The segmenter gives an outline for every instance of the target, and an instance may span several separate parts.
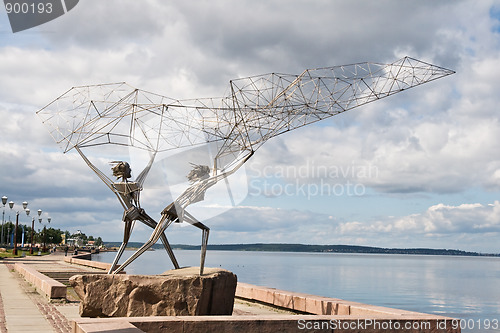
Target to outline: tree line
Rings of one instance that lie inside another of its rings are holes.
[[[73,234],[66,230],[57,229],[50,227],[38,229],[34,227],[33,234],[33,243],[61,244],[63,240],[63,234],[65,239],[78,238],[82,239],[84,246],[90,241],[95,241],[94,246],[99,246],[103,244],[101,237],[96,238],[91,235],[87,236],[86,234],[82,233]],[[31,233],[32,229],[31,226],[25,225],[18,225],[17,229],[16,240],[18,244],[22,242],[24,233],[24,243],[30,243],[31,239]],[[10,243],[11,239],[13,233],[14,235],[15,223],[9,222],[4,222],[3,227],[4,243]]]
[[[207,249],[210,250],[233,251],[259,251],[282,252],[315,252],[338,253],[351,253],[374,254],[400,254],[423,255],[444,255],[467,256],[489,256],[500,257],[500,253],[484,253],[465,251],[454,249],[409,248],[386,248],[365,246],[349,245],[320,245],[298,244],[270,243],[256,243],[252,244],[208,244]],[[171,244],[173,249],[196,250],[200,249],[200,245]],[[121,242],[106,242],[105,245],[109,247],[115,246],[119,246]],[[140,247],[143,243],[133,242],[129,242],[127,246],[134,247]],[[162,248],[162,244],[156,244],[152,247],[158,249]]]

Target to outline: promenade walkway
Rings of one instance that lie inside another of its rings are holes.
[[[0,333],[36,332],[43,333],[50,332],[67,333],[71,332],[70,320],[80,318],[78,313],[79,309],[79,302],[67,302],[51,303],[46,297],[41,295],[14,270],[14,263],[19,262],[29,265],[36,269],[52,270],[57,271],[92,270],[79,267],[76,268],[72,265],[68,264],[63,261],[64,254],[59,252],[47,256],[39,257],[11,258],[0,261]]]
[[[14,269],[15,263],[22,263],[41,272],[63,272],[94,271],[102,273],[102,270],[84,266],[70,264],[64,261],[64,253],[56,252],[50,255],[19,258],[11,258],[0,260],[0,333],[27,333],[31,332],[46,333],[71,333],[71,320],[82,319],[79,315],[79,302],[76,295],[68,290],[68,299],[64,301],[50,301],[47,297],[38,293],[33,286],[29,283],[18,273]],[[241,316],[256,315],[276,315],[290,313],[284,310],[279,310],[263,305],[249,303],[245,301],[235,300],[233,315]]]
[[[164,327],[181,327],[187,331],[206,331],[207,327],[211,327],[210,331],[239,331],[263,333],[281,331],[294,332],[302,331],[298,323],[330,323],[334,321],[352,323],[368,321],[383,325],[394,323],[412,328],[406,331],[460,333],[452,325],[452,318],[381,307],[354,302],[263,287],[238,282],[235,302],[232,316],[204,316],[198,317],[182,316],[106,318],[80,318],[79,313],[79,299],[71,294],[72,288],[68,289],[67,300],[51,301],[37,292],[33,286],[14,270],[15,263],[19,262],[35,270],[48,274],[64,272],[66,276],[96,270],[90,267],[66,263],[63,253],[57,252],[50,255],[39,257],[11,258],[0,261],[0,333],[52,332],[63,333],[71,333],[71,321],[74,320],[78,331],[96,331],[103,332],[118,331],[139,332],[160,329]],[[340,328],[338,332],[353,331],[352,326],[348,326],[345,330]],[[373,327],[365,332],[381,332]]]

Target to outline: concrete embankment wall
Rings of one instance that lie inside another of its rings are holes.
[[[66,257],[65,256],[64,261],[72,264],[76,264],[84,266],[91,267],[108,271],[111,267],[111,264],[97,261],[92,261],[91,258],[91,254],[89,253],[83,253],[81,254],[75,255],[70,257]]]
[[[31,283],[36,288],[38,292],[45,295],[50,299],[61,298],[66,298],[67,287],[63,284],[43,274],[32,268],[27,265],[20,263],[16,263],[14,266],[15,270],[24,277],[24,279]]]
[[[454,319],[440,316],[375,306],[338,299],[281,290],[272,288],[257,286],[239,282],[236,291],[236,298],[294,311],[297,315],[278,314],[274,315],[220,316],[167,316],[145,317],[103,318],[81,318],[72,322],[73,332],[82,333],[110,332],[122,329],[128,332],[164,332],[167,327],[170,332],[252,332],[261,333],[319,331],[352,332],[357,331],[368,332],[434,332],[459,333],[461,328],[455,328]],[[25,264],[17,263],[14,268],[36,287],[38,291],[50,298],[66,297],[66,286],[46,276]],[[64,258],[66,262],[107,270],[110,264],[87,260],[88,254]]]
[[[370,305],[338,299],[281,290],[238,282],[236,293],[236,297],[251,302],[256,302],[269,306],[295,311],[298,315],[284,315],[214,316],[166,316],[144,317],[106,318],[82,318],[73,322],[73,332],[80,333],[90,333],[107,332],[121,329],[131,333],[138,332],[163,332],[168,328],[168,332],[246,332],[253,333],[296,332],[362,332],[366,333],[397,332],[425,332],[460,333],[460,328],[453,327],[454,319],[446,317]],[[79,259],[76,263],[98,268],[101,263]]]

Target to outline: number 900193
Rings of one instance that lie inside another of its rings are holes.
[[[8,14],[14,13],[15,14],[44,14],[44,13],[48,14],[52,13],[53,8],[52,7],[52,3],[48,2],[49,3],[25,3],[13,2],[15,3],[5,2],[5,8]]]
[[[500,327],[498,319],[475,319],[477,320],[471,319],[453,319],[452,322],[452,328],[457,329],[459,328],[463,330],[465,329],[496,330]]]

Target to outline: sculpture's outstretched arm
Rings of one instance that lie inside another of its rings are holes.
[[[113,185],[113,181],[109,178],[107,176],[91,163],[89,159],[83,153],[78,146],[74,146],[77,151],[87,164],[97,175],[111,190],[117,197],[122,206],[123,206],[124,210],[128,210],[128,206],[124,201]]]
[[[139,185],[141,187],[146,179],[149,172],[156,156],[156,152],[157,154],[156,150],[152,155],[148,164],[145,168],[138,176],[136,179],[136,181]]]
[[[142,186],[144,183],[148,175],[156,156],[157,152],[155,151],[152,155],[150,159],[150,160],[146,166],[137,177],[135,183],[137,183],[139,188],[142,190]],[[136,206],[140,207],[140,191],[135,191],[132,197],[134,201]]]
[[[109,178],[96,167],[95,167],[81,150],[78,146],[74,146],[77,151],[87,164],[97,175],[112,191],[114,191],[114,187],[112,186],[113,182],[110,178]]]
[[[187,206],[191,204],[202,200],[205,192],[211,187],[221,180],[226,178],[235,173],[249,158],[253,156],[254,151],[249,150],[245,155],[244,152],[236,159],[219,172],[214,169],[214,175],[204,180],[198,181],[189,187],[175,200],[175,204],[180,220],[183,221],[183,213]]]

